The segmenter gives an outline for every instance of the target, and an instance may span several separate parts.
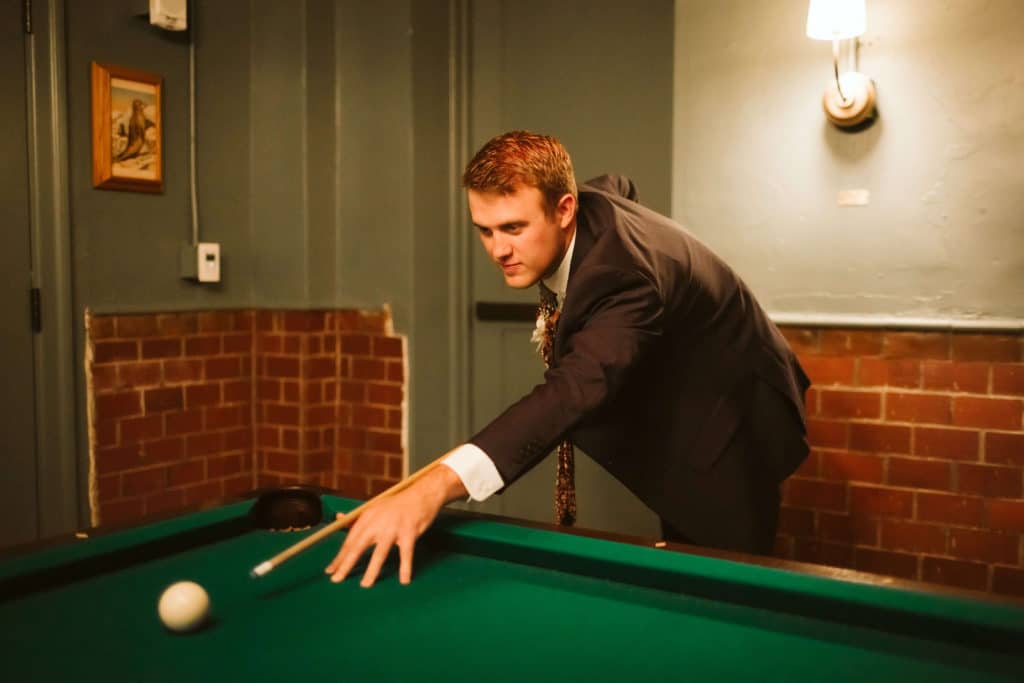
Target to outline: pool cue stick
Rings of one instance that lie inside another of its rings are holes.
[[[386,497],[402,491],[440,464],[442,459],[447,456],[442,456],[396,484],[370,499],[313,534],[287,548],[270,559],[261,563],[252,569],[249,575],[253,578],[262,577],[287,560],[322,540],[328,536],[356,521],[369,506]]]

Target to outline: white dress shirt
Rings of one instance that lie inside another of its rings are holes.
[[[484,501],[504,486],[504,482],[492,460],[484,451],[474,444],[465,443],[454,450],[441,461],[458,475],[472,500]],[[543,284],[556,294],[557,306],[560,310],[566,292],[576,238],[575,232],[556,272],[550,277],[543,280]]]

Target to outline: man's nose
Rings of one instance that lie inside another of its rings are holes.
[[[502,260],[508,257],[512,253],[511,242],[499,233],[493,237],[492,246],[492,252],[494,260]]]

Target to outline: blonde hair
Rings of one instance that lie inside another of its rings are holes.
[[[468,190],[510,194],[521,184],[538,188],[543,195],[545,212],[549,215],[553,214],[561,198],[567,193],[577,198],[577,188],[571,160],[565,148],[556,138],[521,130],[504,133],[493,138],[484,145],[467,165],[462,178],[462,186]]]

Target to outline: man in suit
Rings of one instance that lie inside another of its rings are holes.
[[[764,554],[772,551],[779,510],[779,485],[807,456],[803,398],[809,383],[794,354],[739,277],[705,245],[679,225],[639,204],[631,180],[603,175],[577,188],[568,152],[556,139],[516,130],[491,139],[468,164],[463,179],[471,215],[483,246],[512,288],[538,286],[548,303],[542,308],[548,369],[542,382],[410,487],[368,508],[349,533],[338,554],[324,571],[342,581],[365,551],[375,547],[361,585],[372,585],[392,545],[400,548],[400,582],[410,582],[414,543],[448,501],[467,496],[480,501],[515,481],[557,446],[560,460],[555,512],[561,524],[573,522],[571,443],[575,444],[622,482],[660,516],[665,539]]]

